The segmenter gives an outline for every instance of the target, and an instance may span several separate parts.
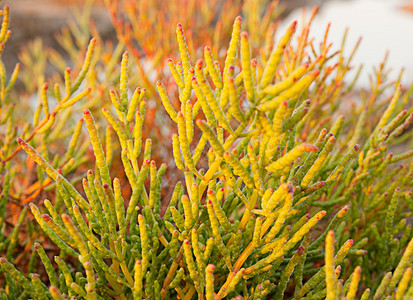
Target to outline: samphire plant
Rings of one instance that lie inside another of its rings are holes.
[[[146,88],[150,94],[155,93],[154,85],[150,78],[156,74],[157,79],[168,79],[164,70],[168,58],[177,58],[178,46],[175,40],[174,32],[176,23],[180,22],[186,30],[186,35],[191,38],[188,41],[188,53],[193,56],[207,44],[211,46],[214,57],[218,60],[224,57],[226,51],[221,51],[230,41],[233,20],[242,13],[245,19],[243,27],[254,28],[255,33],[250,45],[254,56],[264,49],[269,43],[280,21],[276,17],[280,15],[283,9],[278,0],[227,0],[223,1],[215,0],[206,1],[200,0],[171,0],[166,3],[161,0],[154,0],[149,2],[144,0],[115,0],[113,1],[104,1],[110,13],[111,19],[119,40],[125,44],[130,54],[136,59],[135,63],[141,82],[142,88]],[[152,72],[147,72],[149,67]]]
[[[142,138],[147,109],[147,102],[140,88],[129,94],[129,55],[126,51],[122,56],[118,91],[110,92],[113,106],[101,108],[106,122],[92,116],[91,110],[84,109],[67,152],[73,155],[84,123],[87,128],[97,167],[86,172],[80,189],[68,174],[85,157],[86,143],[71,161],[70,157],[51,163],[45,155],[46,150],[32,147],[29,140],[38,135],[42,135],[44,148],[53,130],[60,130],[54,116],[90,93],[88,89],[73,96],[83,81],[93,58],[94,39],[90,44],[83,67],[77,80],[72,84],[69,70],[65,72],[66,96],[60,98],[54,111],[50,114],[45,86],[41,94],[42,103],[36,111],[37,127],[30,132],[30,125],[16,142],[39,167],[39,176],[55,182],[57,193],[40,205],[30,203],[30,211],[45,234],[61,251],[50,260],[44,243],[35,242],[28,275],[20,271],[12,264],[18,239],[18,230],[26,215],[25,209],[12,232],[0,245],[7,253],[0,261],[5,278],[0,294],[1,299],[346,299],[413,299],[413,287],[411,283],[413,254],[412,231],[408,219],[413,209],[411,151],[400,150],[408,147],[413,110],[408,107],[411,91],[403,92],[399,80],[383,86],[386,74],[384,62],[376,72],[371,92],[364,92],[345,119],[340,113],[346,107],[340,107],[357,77],[348,84],[345,78],[352,62],[340,52],[331,53],[326,34],[318,48],[308,37],[312,16],[293,44],[297,23],[292,23],[273,45],[252,59],[248,34],[241,31],[241,16],[235,19],[224,63],[220,64],[210,47],[205,47],[201,58],[196,61],[190,57],[182,24],[177,24],[176,33],[181,62],[167,62],[178,91],[178,103],[172,100],[171,85],[158,81],[156,87],[164,108],[175,126],[171,140],[177,179],[171,195],[162,197],[163,179],[167,166],[151,159],[153,141]],[[3,215],[12,176],[13,139],[18,131],[8,124],[2,168],[2,204]],[[119,165],[113,166],[114,146],[109,138],[102,142],[102,131],[109,127],[116,132],[121,151]],[[35,269],[36,255],[40,257],[48,278],[41,278],[42,269]],[[111,170],[121,174],[120,168],[127,176],[118,178],[111,176]],[[7,22],[3,22],[0,39],[7,30]],[[11,123],[10,115],[5,114],[1,120]],[[7,97],[0,103],[9,105]],[[390,98],[384,94],[391,88]],[[39,122],[42,109],[45,117]]]

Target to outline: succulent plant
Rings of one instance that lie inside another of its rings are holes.
[[[404,91],[399,82],[386,82],[385,61],[377,71],[370,91],[352,91],[359,72],[351,74],[351,56],[346,59],[341,51],[331,53],[327,30],[319,48],[308,36],[315,9],[307,22],[303,21],[301,32],[297,32],[297,22],[291,23],[277,40],[272,42],[253,37],[255,27],[249,25],[250,35],[242,30],[242,17],[235,17],[224,62],[220,62],[222,46],[206,45],[190,52],[183,24],[176,27],[176,48],[181,61],[166,60],[171,74],[158,76],[156,83],[147,82],[158,95],[151,94],[139,87],[130,90],[136,59],[123,52],[116,80],[97,80],[95,55],[97,39],[90,40],[83,64],[73,81],[71,69],[63,69],[65,90],[61,96],[59,84],[54,85],[53,105],[49,105],[48,82],[41,85],[38,105],[34,110],[34,123],[22,128],[23,118],[12,113],[15,105],[10,104],[11,90],[17,77],[18,66],[7,84],[1,79],[1,124],[6,127],[1,145],[1,176],[0,219],[4,229],[0,239],[0,248],[4,253],[0,263],[4,278],[0,295],[2,299],[354,299],[411,299],[413,295],[412,273],[413,241],[409,217],[413,211],[411,150],[406,150],[410,143],[413,110],[409,105],[411,90]],[[170,124],[169,161],[163,162],[153,155],[155,146],[145,133],[149,125]],[[97,104],[96,88],[106,88],[110,99],[97,107],[83,109],[83,116],[76,122],[79,101],[87,97]],[[149,104],[154,96],[170,118],[158,124]],[[6,209],[18,204],[23,207],[14,217],[12,230],[5,230]],[[7,42],[9,8],[4,7],[0,41]],[[31,171],[37,163],[36,176],[25,181],[21,174],[26,170],[21,149],[28,154],[27,165]],[[51,159],[61,148],[60,140],[69,141],[65,155]],[[33,202],[46,188],[48,200]],[[351,102],[351,112],[345,116],[344,102]],[[72,125],[64,137],[58,136],[67,124]],[[18,237],[23,226],[27,232],[24,239]],[[26,270],[20,270],[21,259],[27,261]],[[88,138],[83,137],[83,124],[87,128]],[[31,221],[26,205],[37,223]],[[23,256],[16,252],[24,246]],[[168,169],[167,183],[163,180]]]

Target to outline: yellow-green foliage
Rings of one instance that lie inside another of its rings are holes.
[[[128,52],[114,50],[120,59],[118,92],[111,81],[100,83],[111,100],[97,109],[83,109],[83,117],[74,126],[66,155],[51,162],[49,145],[56,143],[57,133],[80,107],[75,105],[81,99],[95,95],[93,78],[96,67],[96,39],[91,39],[77,76],[73,77],[70,69],[63,69],[65,92],[60,92],[59,83],[54,86],[54,105],[50,103],[47,83],[41,83],[33,125],[14,129],[13,105],[7,96],[17,76],[19,66],[5,85],[4,68],[0,68],[1,82],[1,122],[6,128],[1,144],[2,171],[1,220],[3,225],[11,184],[16,178],[18,151],[22,148],[39,167],[37,187],[54,187],[57,192],[42,204],[30,203],[30,211],[45,235],[35,234],[32,222],[27,247],[34,245],[27,274],[16,269],[19,230],[27,216],[27,209],[23,209],[12,231],[0,239],[0,247],[5,253],[0,262],[4,277],[0,297],[7,299],[217,299],[241,297],[245,299],[413,299],[412,269],[413,245],[411,225],[408,218],[413,210],[411,151],[392,153],[393,149],[405,149],[411,144],[409,126],[413,118],[409,91],[405,92],[398,81],[383,85],[384,65],[377,71],[373,90],[361,97],[346,118],[340,115],[340,103],[352,88],[357,77],[348,83],[346,75],[351,69],[351,58],[344,58],[341,52],[331,53],[326,36],[318,48],[307,36],[315,12],[297,35],[297,22],[293,22],[271,48],[263,44],[258,58],[252,58],[251,36],[242,30],[242,17],[235,18],[225,61],[213,56],[224,49],[200,48],[198,60],[190,54],[185,28],[179,23],[175,29],[181,62],[167,61],[171,75],[155,83],[161,101],[174,126],[170,142],[176,168],[173,167],[174,189],[163,198],[163,181],[167,166],[153,156],[151,139],[142,140],[146,118],[150,118],[144,88],[133,87],[129,94],[132,63]],[[6,6],[0,34],[0,41],[7,41],[8,8]],[[87,149],[93,149],[95,169],[86,171],[80,167],[88,161]],[[45,236],[60,249],[52,261],[46,248]],[[84,122],[91,141],[78,148]],[[82,189],[78,185],[79,178],[66,175],[78,169],[83,174]],[[39,256],[45,271],[35,268]],[[392,97],[386,99],[383,90],[392,90]]]

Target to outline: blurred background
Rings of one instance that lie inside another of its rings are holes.
[[[283,9],[282,17],[284,26],[294,20],[300,20],[304,7],[311,8],[317,5],[321,8],[311,27],[310,35],[318,40],[322,39],[327,23],[332,22],[329,35],[329,40],[334,42],[337,50],[346,28],[349,28],[347,49],[350,53],[353,44],[362,36],[362,42],[354,59],[354,65],[363,64],[363,69],[358,84],[365,87],[368,83],[368,74],[371,74],[374,66],[378,66],[383,59],[387,51],[389,51],[388,64],[393,69],[394,77],[403,67],[405,71],[402,82],[406,84],[413,82],[413,0],[407,0],[281,0],[280,5]],[[73,18],[73,10],[81,9],[85,1],[81,0],[3,0],[2,4],[10,4],[11,12],[11,23],[12,35],[5,52],[6,69],[10,71],[18,59],[18,53],[30,41],[39,37],[43,40],[44,46],[63,51],[56,41],[55,36],[67,22]],[[103,0],[95,0],[92,12],[92,17],[103,39],[116,40],[116,34],[111,22],[109,13]]]

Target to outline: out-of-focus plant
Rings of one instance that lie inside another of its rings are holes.
[[[81,193],[64,171],[83,163],[86,156],[82,151],[74,152],[76,142],[71,141],[68,152],[76,155],[73,160],[51,159],[47,137],[60,128],[49,112],[45,85],[40,92],[41,104],[38,109],[37,127],[23,132],[17,142],[38,165],[38,183],[54,181],[57,192],[42,205],[30,204],[30,210],[40,227],[60,250],[60,254],[50,261],[41,238],[35,243],[27,277],[12,264],[19,226],[15,227],[2,247],[8,247],[6,255],[0,261],[6,280],[0,294],[4,299],[63,299],[67,298],[104,299],[218,299],[240,297],[247,299],[298,299],[383,298],[410,299],[413,295],[413,286],[410,282],[413,251],[411,225],[407,221],[413,208],[411,187],[412,169],[410,161],[413,151],[391,153],[410,137],[409,126],[413,119],[413,109],[409,107],[410,91],[404,93],[398,81],[383,84],[386,73],[384,62],[376,72],[371,91],[365,92],[346,119],[341,115],[343,99],[353,87],[358,73],[347,83],[352,55],[345,59],[341,51],[331,53],[327,30],[319,48],[309,38],[309,29],[315,11],[292,43],[298,23],[292,23],[275,43],[257,39],[260,51],[253,52],[250,37],[241,28],[241,17],[235,18],[224,63],[218,63],[221,47],[206,46],[201,53],[190,52],[182,23],[177,25],[176,31],[180,62],[167,61],[176,89],[166,77],[156,83],[157,93],[177,132],[171,137],[173,160],[184,181],[177,182],[170,197],[162,197],[162,180],[167,167],[152,158],[152,139],[142,139],[146,119],[153,121],[142,88],[129,93],[132,59],[127,51],[122,55],[118,91],[109,91],[112,106],[101,109],[105,119],[91,117],[99,112],[85,109],[75,131],[75,140],[85,122],[95,158],[96,168],[87,172]],[[72,88],[80,86],[70,82],[70,70],[65,70],[66,101],[57,96],[56,114],[74,101]],[[49,277],[42,282],[34,267],[38,255]],[[113,151],[119,143],[121,165],[109,168],[114,158]],[[5,167],[11,168],[13,152],[4,154]],[[7,189],[11,175],[4,175],[3,191]],[[127,175],[123,178],[110,176],[119,169]],[[118,142],[112,143],[111,130],[116,132]],[[91,62],[89,49],[83,71]],[[11,146],[16,132],[7,136]],[[24,209],[17,223],[21,224],[26,213]],[[166,210],[161,210],[162,202],[168,203]],[[254,37],[256,28],[248,25]],[[30,145],[36,136],[40,143]],[[390,98],[384,92],[391,89]],[[198,55],[204,59],[193,60]]]
[[[77,126],[72,126],[68,120],[69,116],[73,113],[73,106],[82,99],[87,98],[91,90],[82,86],[85,77],[89,69],[91,59],[93,55],[95,40],[91,39],[86,55],[81,55],[84,62],[82,67],[76,70],[74,75],[69,67],[65,73],[64,88],[58,84],[50,86],[43,75],[45,64],[41,57],[41,45],[38,41],[33,43],[32,56],[23,54],[22,59],[24,63],[34,62],[32,70],[39,71],[38,75],[23,73],[22,79],[26,88],[24,93],[13,89],[21,70],[21,64],[17,64],[9,78],[2,61],[0,65],[0,87],[1,91],[0,100],[0,179],[1,192],[0,217],[0,227],[2,231],[0,238],[0,250],[5,251],[7,258],[18,263],[25,259],[31,248],[32,242],[38,235],[32,223],[23,221],[27,213],[26,205],[42,193],[46,187],[50,188],[52,183],[43,170],[35,165],[34,161],[18,154],[22,148],[15,142],[16,136],[22,136],[32,145],[41,150],[43,156],[53,160],[53,165],[62,174],[68,175],[85,162],[85,153],[88,147],[88,140],[80,140],[81,120]],[[6,43],[12,32],[8,29],[10,15],[8,5],[1,12],[3,19],[0,31],[1,54],[7,46]],[[57,153],[53,150],[63,141],[70,146],[66,153]],[[23,248],[24,250],[18,256],[14,255]],[[37,94],[35,91],[37,83],[39,87]]]
[[[215,58],[222,63],[226,52],[224,50],[230,39],[233,19],[242,13],[247,20],[246,27],[252,29],[257,33],[253,38],[252,49],[254,56],[264,49],[260,48],[264,42],[268,48],[278,25],[276,18],[282,11],[276,0],[267,1],[259,0],[227,0],[223,1],[215,0],[210,1],[194,0],[185,1],[175,0],[166,2],[158,0],[148,2],[144,1],[117,0],[115,1],[105,1],[110,13],[112,21],[118,37],[127,47],[130,53],[136,58],[136,62],[142,82],[140,84],[147,88],[150,92],[154,91],[151,82],[154,77],[161,80],[166,74],[164,70],[165,64],[168,58],[176,59],[177,47],[174,35],[174,27],[179,21],[184,28],[188,28],[187,35],[189,37],[188,50],[191,56],[201,53],[205,44],[210,45]],[[182,15],[189,16],[182,19]]]

